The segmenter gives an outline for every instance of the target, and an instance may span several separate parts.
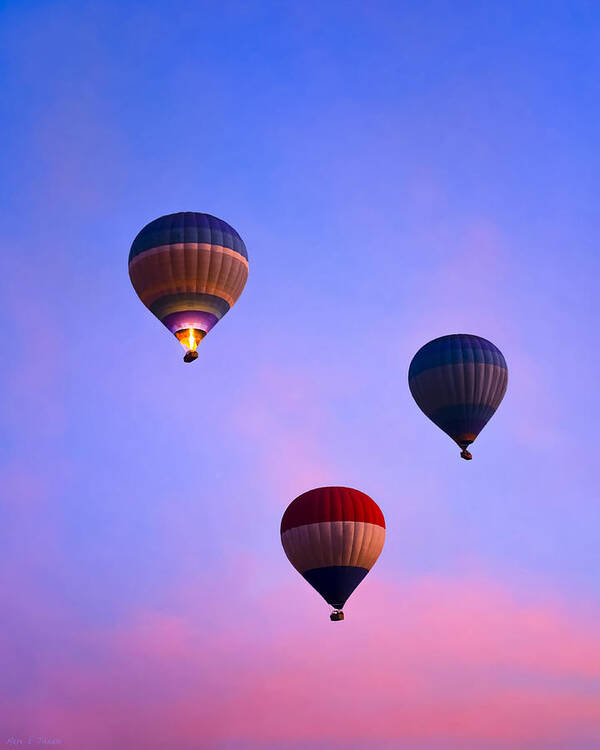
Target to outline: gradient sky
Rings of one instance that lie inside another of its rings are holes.
[[[0,294],[4,352],[0,376],[0,515],[2,611],[0,635],[0,745],[12,738],[59,738],[64,748],[384,749],[599,748],[600,738],[600,493],[598,479],[598,321],[600,149],[600,7],[594,2],[163,2],[32,2],[3,2],[0,13],[2,158]],[[183,210],[211,212],[232,224],[246,240],[250,261],[249,283],[235,308],[201,344],[195,365],[183,365],[181,346],[139,302],[127,276],[127,255],[135,233],[156,216]],[[349,603],[344,624],[329,623],[327,606],[290,566],[279,544],[279,521],[287,503],[306,489],[325,484],[353,485],[373,496],[385,514],[389,532],[381,559]],[[407,364],[423,342],[452,331],[480,334],[498,344],[511,371],[506,399],[465,462],[449,439],[421,414],[407,390]]]

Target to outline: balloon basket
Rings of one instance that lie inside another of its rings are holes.
[[[187,351],[183,358],[184,362],[189,363],[195,361],[198,357],[198,353],[195,351]]]
[[[472,460],[472,455],[466,448],[461,451],[460,456],[465,460]]]
[[[342,611],[336,610],[337,611],[333,611],[330,615],[330,620],[333,621],[340,621],[344,620],[344,614]]]

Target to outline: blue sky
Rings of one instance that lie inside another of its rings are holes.
[[[8,3],[1,6],[2,233],[0,322],[5,330],[5,363],[0,373],[1,471],[8,491],[3,534],[9,557],[4,573],[17,596],[11,649],[43,657],[50,649],[43,626],[22,603],[48,596],[66,633],[89,627],[127,629],[139,611],[158,611],[194,621],[196,597],[220,608],[259,608],[281,588],[320,625],[321,605],[284,559],[277,534],[280,515],[294,496],[319,483],[353,485],[371,494],[385,512],[389,531],[384,553],[373,573],[402,600],[403,590],[431,577],[492,581],[530,602],[553,602],[561,612],[597,611],[599,495],[596,477],[598,212],[599,10],[594,3],[219,3]],[[205,211],[223,218],[239,230],[249,250],[250,278],[239,303],[202,344],[194,367],[182,366],[180,347],[136,299],[127,274],[127,253],[137,231],[156,216],[181,210]],[[461,462],[453,444],[418,412],[405,383],[410,358],[427,339],[458,330],[484,335],[503,349],[511,373],[505,401],[474,447],[474,462]],[[29,705],[37,703],[48,673],[18,670]],[[24,644],[23,624],[41,640],[32,652]],[[63,660],[83,668],[67,638]],[[62,733],[57,708],[44,720]],[[43,732],[24,713],[23,732]],[[240,590],[234,582],[241,568],[249,571]]]

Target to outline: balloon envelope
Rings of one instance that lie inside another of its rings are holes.
[[[191,212],[182,212],[161,217],[147,224],[134,239],[129,256],[129,273],[134,289],[146,307],[175,335],[185,348],[193,352],[200,341],[229,310],[241,294],[248,276],[248,257],[244,242],[236,231],[224,221],[208,214]]]
[[[508,372],[506,362],[500,350],[491,342],[481,337],[467,334],[453,334],[434,339],[422,347],[416,354],[411,362],[408,377],[410,391],[421,410],[457,443],[469,457],[466,447],[473,442],[499,406],[506,391],[508,379]]]
[[[381,553],[385,537],[385,523],[383,515],[377,504],[366,494],[354,489],[342,487],[323,487],[308,491],[295,499],[287,508],[281,521],[281,539],[284,550],[291,563],[332,607],[341,610],[350,595],[367,574]]]

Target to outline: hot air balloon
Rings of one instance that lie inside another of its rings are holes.
[[[342,609],[351,594],[367,574],[381,553],[385,537],[385,521],[381,510],[371,498],[359,490],[343,487],[321,487],[304,493],[295,499],[286,509],[281,522],[281,540],[286,555],[291,563],[317,591],[333,609],[330,615],[332,621],[344,620]]]
[[[197,358],[196,346],[235,303],[244,288],[248,274],[248,257],[244,242],[236,231],[224,221],[208,214],[191,212],[182,212],[164,216],[147,224],[134,239],[129,256],[129,273],[134,289],[144,304],[177,338],[186,350],[184,361],[191,362]]]
[[[434,339],[422,347],[412,359],[408,374],[409,388],[420,409],[460,446],[462,459],[470,460],[472,456],[467,447],[472,443],[495,412],[502,400],[507,389],[508,373],[506,362],[501,352],[493,343],[479,336],[467,334],[453,334]]]

